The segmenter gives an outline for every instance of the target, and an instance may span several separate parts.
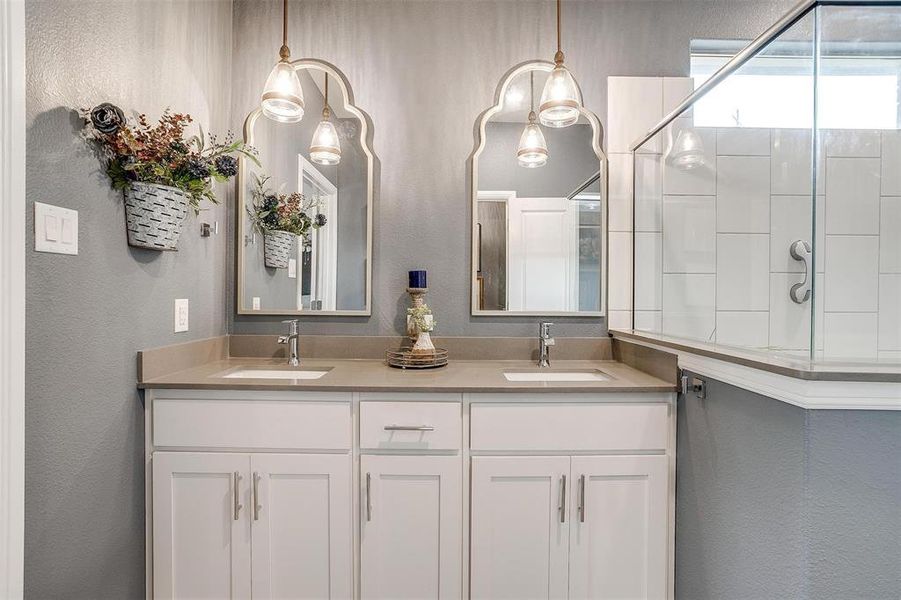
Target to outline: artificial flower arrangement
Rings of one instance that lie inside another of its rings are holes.
[[[85,124],[81,135],[94,147],[104,164],[113,188],[124,191],[129,245],[157,249],[175,249],[182,221],[189,205],[197,215],[202,200],[219,203],[212,189],[213,181],[224,182],[238,174],[238,156],[245,156],[258,164],[254,150],[230,134],[221,142],[213,135],[206,137],[201,129],[198,135],[186,136],[186,129],[194,121],[189,114],[173,113],[167,109],[154,125],[142,113],[128,120],[120,108],[106,102],[92,109],[80,111]]]
[[[327,217],[317,211],[322,204],[319,199],[309,199],[300,192],[284,193],[275,193],[269,186],[270,176],[254,176],[253,204],[246,208],[254,229],[264,236],[264,260],[267,267],[278,268],[287,268],[292,243],[295,237],[300,237],[304,242],[308,241],[312,231],[325,226],[327,222]]]

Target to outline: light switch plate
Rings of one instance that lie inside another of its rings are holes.
[[[261,308],[261,302],[260,297],[253,297],[252,300],[252,306],[253,310],[260,310]]]
[[[78,211],[46,204],[35,201],[34,206],[34,229],[35,251],[73,255],[78,255]]]
[[[297,278],[297,263],[296,259],[289,258],[288,263],[288,278]]]
[[[174,322],[174,329],[175,333],[186,332],[189,330],[189,299],[175,299]]]

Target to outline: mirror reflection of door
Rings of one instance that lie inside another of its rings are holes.
[[[338,227],[338,187],[320,172],[318,168],[302,155],[298,155],[298,187],[306,197],[318,199],[317,213],[325,217],[328,226],[313,231],[309,239],[298,245],[298,262],[300,266],[298,292],[298,310],[335,310],[336,302],[338,264],[337,237],[334,233]]]

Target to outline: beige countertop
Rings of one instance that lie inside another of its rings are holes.
[[[448,366],[430,370],[403,370],[390,367],[382,360],[368,359],[335,359],[321,358],[304,360],[299,368],[305,370],[319,370],[330,368],[324,376],[315,380],[224,378],[226,374],[241,369],[291,369],[283,359],[233,357],[214,361],[138,382],[138,387],[144,389],[224,389],[302,391],[430,392],[553,392],[557,391],[590,393],[605,392],[676,392],[675,385],[617,361],[558,360],[553,362],[550,371],[565,371],[599,369],[611,378],[605,381],[558,382],[509,382],[504,376],[505,371],[537,371],[534,361],[518,360],[452,360]]]

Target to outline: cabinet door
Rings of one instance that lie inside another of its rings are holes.
[[[417,599],[460,599],[462,586],[462,464],[460,456],[380,456],[361,456],[361,595],[363,599]]]
[[[667,595],[667,456],[648,456],[572,457],[572,472],[574,494],[571,503],[574,517],[570,541],[570,599],[664,599]]]
[[[253,554],[252,585],[254,599],[347,598],[352,597],[352,549],[351,460],[350,455],[285,455],[253,454],[251,458],[251,479],[252,493],[248,516],[252,521],[252,542]]]
[[[570,514],[566,499],[570,492],[570,457],[473,457],[472,463],[471,548],[471,595],[473,599],[514,599],[567,598],[567,562]]]
[[[251,598],[251,540],[250,521],[246,515],[250,495],[249,456],[240,454],[159,453],[153,454],[153,594],[158,599],[246,599]]]

